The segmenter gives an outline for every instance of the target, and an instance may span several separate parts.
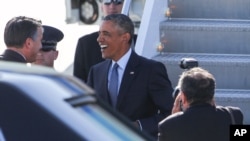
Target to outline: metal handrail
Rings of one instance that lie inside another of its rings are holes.
[[[124,0],[122,11],[121,13],[127,15],[129,14],[130,4],[131,6],[131,0]]]

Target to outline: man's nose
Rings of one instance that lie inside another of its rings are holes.
[[[97,38],[97,42],[101,42],[103,39],[103,38],[100,33],[99,36]]]

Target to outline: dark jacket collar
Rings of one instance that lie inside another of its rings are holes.
[[[2,60],[8,61],[19,62],[23,63],[27,63],[26,59],[19,53],[15,51],[8,49],[7,48],[2,56]]]

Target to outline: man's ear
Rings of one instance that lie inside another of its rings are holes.
[[[131,37],[129,33],[125,33],[124,35],[123,33],[123,41],[129,42],[129,41]]]
[[[26,55],[30,54],[33,50],[32,48],[34,43],[32,39],[33,38],[27,38],[24,43],[23,46],[22,52],[25,56]]]
[[[182,102],[186,102],[186,98],[183,92],[181,91],[180,90],[181,97],[180,95]]]
[[[58,57],[58,55],[59,53],[57,49],[55,52],[54,50],[54,59],[55,61]]]
[[[25,40],[24,47],[28,48],[32,47],[33,43],[33,39],[32,38],[28,38]]]
[[[210,103],[211,105],[216,106],[215,101],[215,99],[213,98]]]

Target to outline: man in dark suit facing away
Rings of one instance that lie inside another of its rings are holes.
[[[215,85],[215,79],[211,73],[204,69],[197,67],[195,67],[187,71],[183,72],[179,80],[178,86],[179,90],[179,94],[176,98],[172,112],[174,113],[163,120],[159,124],[159,133],[158,137],[159,141],[229,141],[230,133],[230,126],[235,120],[235,124],[243,124],[243,115],[241,111],[238,107],[226,106],[228,107],[216,106],[214,101]],[[230,110],[234,118],[231,118],[230,114]]]
[[[144,132],[149,134],[153,137],[157,138],[157,130],[158,122],[170,114],[173,104],[172,94],[173,90],[171,83],[168,77],[166,67],[160,62],[148,59],[138,55],[135,52],[131,47],[131,43],[134,35],[134,24],[128,16],[121,14],[112,14],[105,17],[104,18],[100,26],[99,35],[97,40],[101,48],[102,57],[106,60],[92,67],[89,74],[87,84],[94,89],[99,97],[117,111],[129,119],[133,124]],[[118,66],[115,72],[116,77],[113,77],[113,66]],[[113,95],[113,90],[116,89],[116,93]]]

